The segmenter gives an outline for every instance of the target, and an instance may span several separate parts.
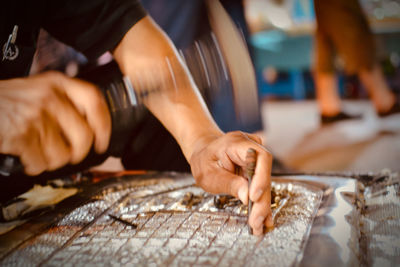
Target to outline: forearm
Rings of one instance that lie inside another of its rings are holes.
[[[120,66],[123,73],[130,77],[134,86],[135,90],[144,91],[152,90],[156,89],[156,93],[149,93],[144,99],[144,103],[148,108],[163,124],[171,133],[179,143],[187,159],[189,160],[198,141],[209,136],[220,136],[221,132],[214,122],[191,77],[170,40],[153,22],[150,18],[146,17],[138,23],[126,34],[124,38],[114,51],[114,56]]]
[[[157,101],[156,99],[147,105],[150,110],[163,124],[172,134],[179,144],[187,160],[190,161],[190,158],[196,148],[202,144],[204,139],[219,137],[222,133],[216,125],[200,97],[193,91],[192,92],[193,87],[187,87],[180,90],[177,97],[168,100],[160,99],[164,97],[161,95]]]

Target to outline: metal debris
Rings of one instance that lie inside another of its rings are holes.
[[[275,229],[260,238],[247,234],[247,216],[243,211],[239,212],[236,205],[219,210],[214,207],[214,196],[194,186],[186,186],[194,181],[189,175],[185,178],[173,180],[160,179],[158,184],[146,186],[143,182],[140,187],[124,188],[117,190],[106,189],[108,193],[103,193],[96,197],[94,202],[78,207],[55,224],[7,253],[0,256],[0,265],[41,265],[45,266],[64,265],[129,265],[142,266],[155,265],[162,266],[201,265],[220,266],[235,265],[258,266],[262,265],[289,266],[295,265],[301,260],[306,240],[310,231],[312,221],[318,209],[322,194],[322,190],[300,184],[293,184],[289,182],[275,182],[272,187],[284,191],[291,187],[290,196],[277,214],[275,208]],[[109,214],[137,225],[137,230],[122,223],[110,224]],[[194,206],[196,196],[201,196],[201,201]],[[183,207],[182,202],[192,205]]]
[[[370,179],[365,178],[358,181],[355,199],[355,203],[358,208],[356,212],[351,215],[354,221],[353,230],[357,238],[358,244],[356,244],[358,257],[362,266],[376,266],[380,265],[389,266],[394,266],[399,262],[400,256],[400,194],[400,177],[399,173],[383,172],[379,175],[371,176]]]
[[[180,202],[180,204],[184,206],[189,209],[190,209],[194,206],[198,205],[203,199],[203,197],[198,195],[195,195],[191,192],[186,192],[184,196]]]
[[[238,199],[232,196],[228,195],[216,195],[214,198],[214,204],[217,209],[225,209],[226,207],[230,207],[237,206],[241,205],[241,201]]]
[[[107,215],[114,220],[122,223],[126,225],[131,227],[132,229],[136,229],[137,227],[137,225],[130,222],[126,220],[120,218],[111,214]]]

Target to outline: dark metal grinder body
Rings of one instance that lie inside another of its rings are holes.
[[[80,74],[76,77],[95,84],[98,86],[105,98],[108,105],[112,121],[112,133],[109,147],[106,153],[116,156],[119,156],[128,141],[135,121],[140,115],[143,108],[138,107],[138,98],[132,86],[128,77],[124,77],[115,61],[111,61],[110,63],[91,69]],[[24,169],[18,157],[10,155],[0,154],[0,176],[21,175],[24,173]]]

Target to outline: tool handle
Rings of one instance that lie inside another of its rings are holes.
[[[257,155],[256,151],[252,148],[247,149],[246,157],[245,161],[246,161],[245,171],[245,175],[248,180],[249,191],[248,208],[248,215],[249,217],[252,209],[253,202],[250,199],[250,188],[255,170],[256,165],[257,161]],[[252,230],[250,226],[248,227],[249,233],[250,234],[252,234]]]

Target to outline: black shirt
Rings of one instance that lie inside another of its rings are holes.
[[[137,0],[70,0],[66,1],[42,0],[13,0],[11,1],[1,1],[0,5],[0,79],[4,79],[23,76],[28,74],[36,48],[36,44],[40,28],[44,29],[57,39],[71,46],[84,54],[90,59],[94,59],[117,45],[129,29],[138,21],[146,15],[145,11]],[[18,48],[18,56],[13,60],[3,60],[3,47],[7,42],[16,24],[18,28],[15,44]]]

